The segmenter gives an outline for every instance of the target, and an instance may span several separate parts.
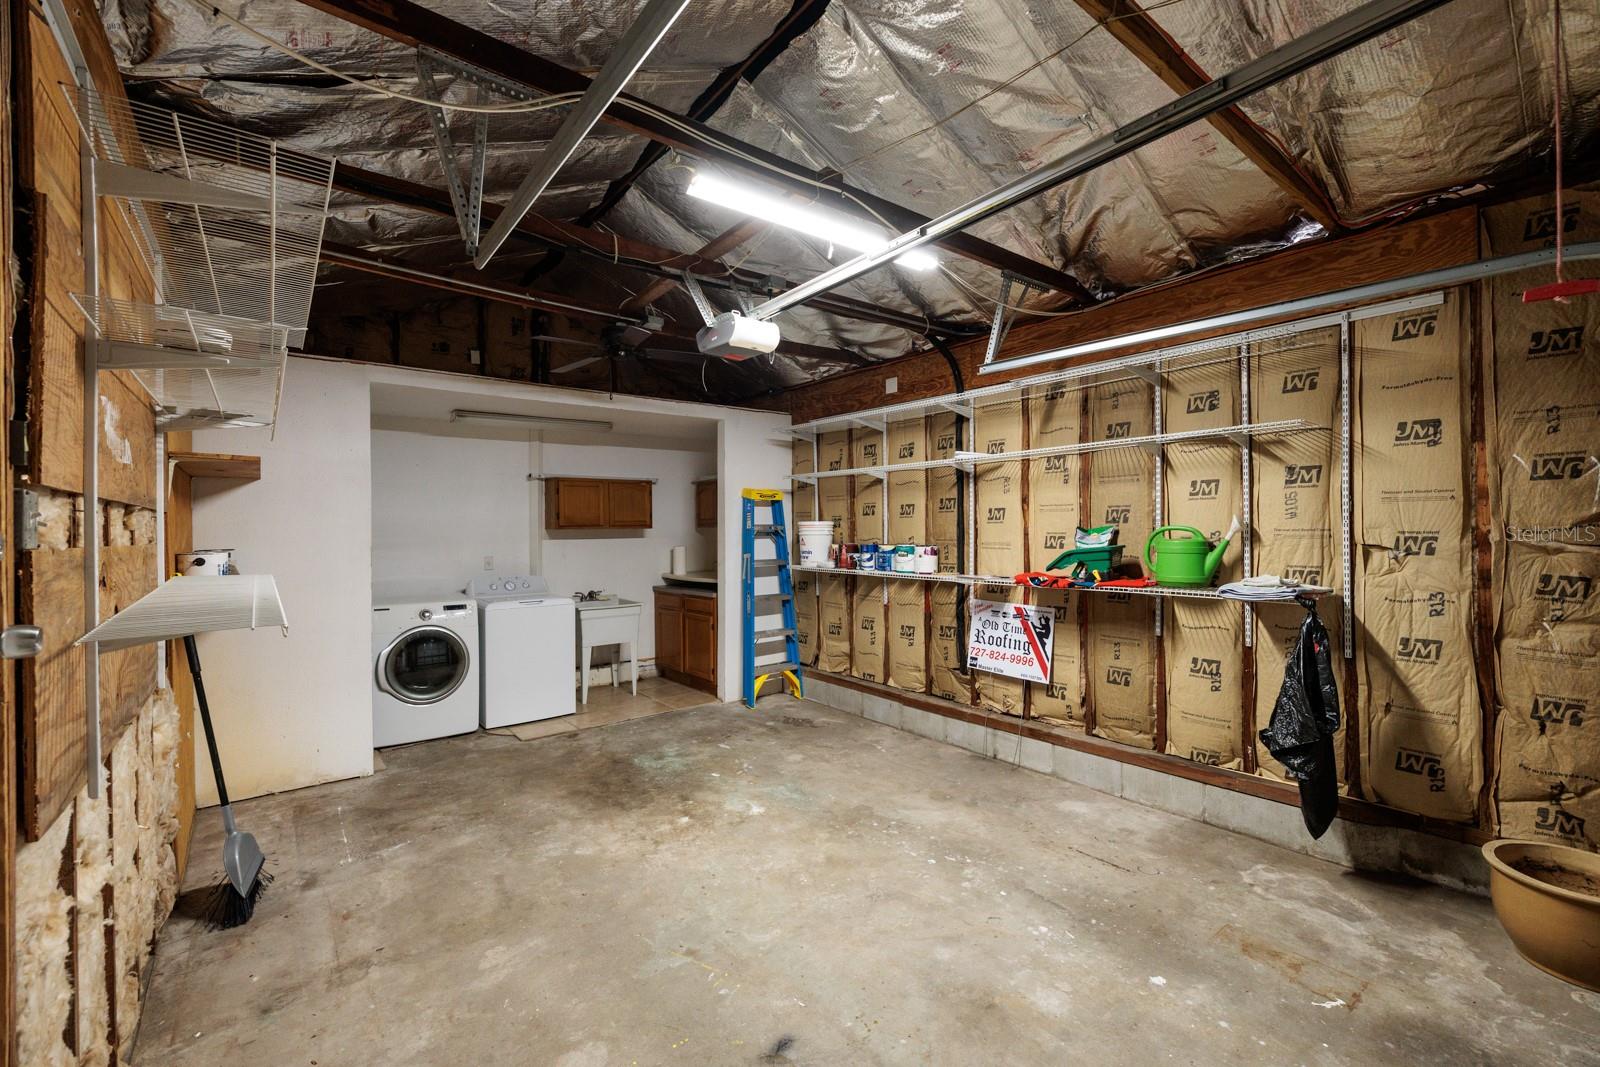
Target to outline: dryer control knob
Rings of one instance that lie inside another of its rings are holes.
[[[428,609],[421,609],[418,614],[419,619],[423,621],[430,621],[433,617],[433,612]]]

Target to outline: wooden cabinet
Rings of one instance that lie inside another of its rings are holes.
[[[550,529],[640,529],[652,526],[652,485],[649,481],[575,478],[545,478],[545,528]]]
[[[711,597],[690,597],[685,599],[683,618],[683,651],[684,673],[708,686],[714,686],[716,679],[716,601]]]
[[[696,527],[700,529],[715,529],[718,524],[718,504],[717,481],[696,482],[694,488],[695,519]]]
[[[681,593],[659,588],[655,592],[655,662],[659,674],[679,683],[715,693],[717,678],[717,597],[713,594]]]
[[[652,524],[652,484],[646,481],[607,481],[605,485],[606,495],[606,526],[617,528],[650,528]]]
[[[683,597],[657,592],[655,598],[655,662],[659,673],[683,672]]]

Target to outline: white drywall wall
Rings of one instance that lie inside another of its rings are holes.
[[[719,562],[720,586],[718,610],[718,641],[720,648],[718,679],[719,696],[723,701],[739,699],[742,686],[742,488],[778,488],[788,492],[792,461],[792,441],[781,434],[790,424],[789,416],[725,408],[718,432],[719,538],[722,546]],[[786,516],[792,525],[792,507],[786,494]]]
[[[287,369],[276,437],[264,429],[196,432],[195,450],[261,455],[262,479],[243,484],[198,478],[193,484],[195,545],[234,548],[241,571],[274,574],[290,625],[288,638],[273,629],[201,635],[198,639],[205,681],[232,800],[372,773],[370,654],[370,467],[369,390],[366,367],[294,358]],[[197,803],[212,804],[217,799],[203,741],[197,726]]]
[[[566,531],[544,529],[542,483],[536,506],[540,568],[554,592],[568,593],[599,589],[642,603],[639,658],[648,661],[655,653],[652,589],[669,568],[670,548],[683,544],[688,550],[690,570],[711,569],[717,557],[715,536],[695,530],[693,479],[716,474],[715,452],[545,443],[536,450],[543,475],[655,479],[652,494],[653,526],[648,530]],[[597,654],[595,662],[605,662],[605,654]]]
[[[453,588],[463,587],[472,577],[485,571],[484,558],[492,556],[496,573],[523,573],[531,569],[529,513],[529,445],[526,440],[480,439],[374,428],[372,432],[372,577],[375,582],[393,579],[437,579]]]
[[[194,525],[196,545],[236,548],[242,569],[276,576],[291,626],[288,637],[260,631],[201,636],[199,645],[233,799],[371,773],[371,594],[373,571],[373,390],[418,390],[441,395],[440,409],[551,404],[592,408],[597,418],[642,420],[659,436],[667,420],[716,423],[720,526],[719,689],[730,700],[740,691],[740,489],[744,486],[787,486],[790,449],[778,434],[789,425],[788,415],[600,394],[409,369],[295,357],[289,363],[276,438],[266,431],[234,430],[195,433],[196,450],[261,455],[262,479],[250,484],[196,481]],[[614,473],[659,477],[671,469],[692,476],[713,472],[708,453],[691,462],[687,447],[630,451],[638,462]],[[537,559],[546,545],[536,493],[524,495],[524,532]],[[692,492],[657,485],[657,508],[680,508],[692,528]],[[612,581],[581,582],[553,557],[545,569],[558,589],[617,585]],[[204,752],[196,762],[199,803],[216,802]],[[636,553],[657,574],[670,544],[696,542],[666,538],[656,551]],[[568,474],[542,454],[548,443],[524,455],[530,466]],[[611,562],[602,574],[615,575],[617,554],[600,551]],[[556,554],[586,551],[564,540]]]

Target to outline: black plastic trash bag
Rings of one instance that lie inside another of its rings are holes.
[[[1313,838],[1319,838],[1331,823],[1337,811],[1337,767],[1333,739],[1340,723],[1339,698],[1331,658],[1330,639],[1311,599],[1298,600],[1308,611],[1285,667],[1285,675],[1268,727],[1258,733],[1271,755],[1285,766],[1288,776],[1299,782],[1303,820]]]

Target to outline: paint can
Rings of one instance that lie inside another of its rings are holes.
[[[232,561],[233,549],[203,549],[195,551],[176,553],[176,569],[179,574],[185,576],[219,576],[239,573]]]
[[[872,542],[860,543],[857,558],[857,569],[864,571],[874,571],[878,569],[879,546]]]
[[[800,566],[819,567],[828,567],[833,565],[830,556],[834,529],[831,520],[806,520],[798,523],[799,543],[799,562]]]
[[[895,545],[892,556],[891,568],[893,572],[902,574],[915,573],[915,563],[917,546],[909,544]]]
[[[917,547],[915,559],[915,573],[931,575],[937,573],[939,564],[938,547],[934,545],[921,545]]]

